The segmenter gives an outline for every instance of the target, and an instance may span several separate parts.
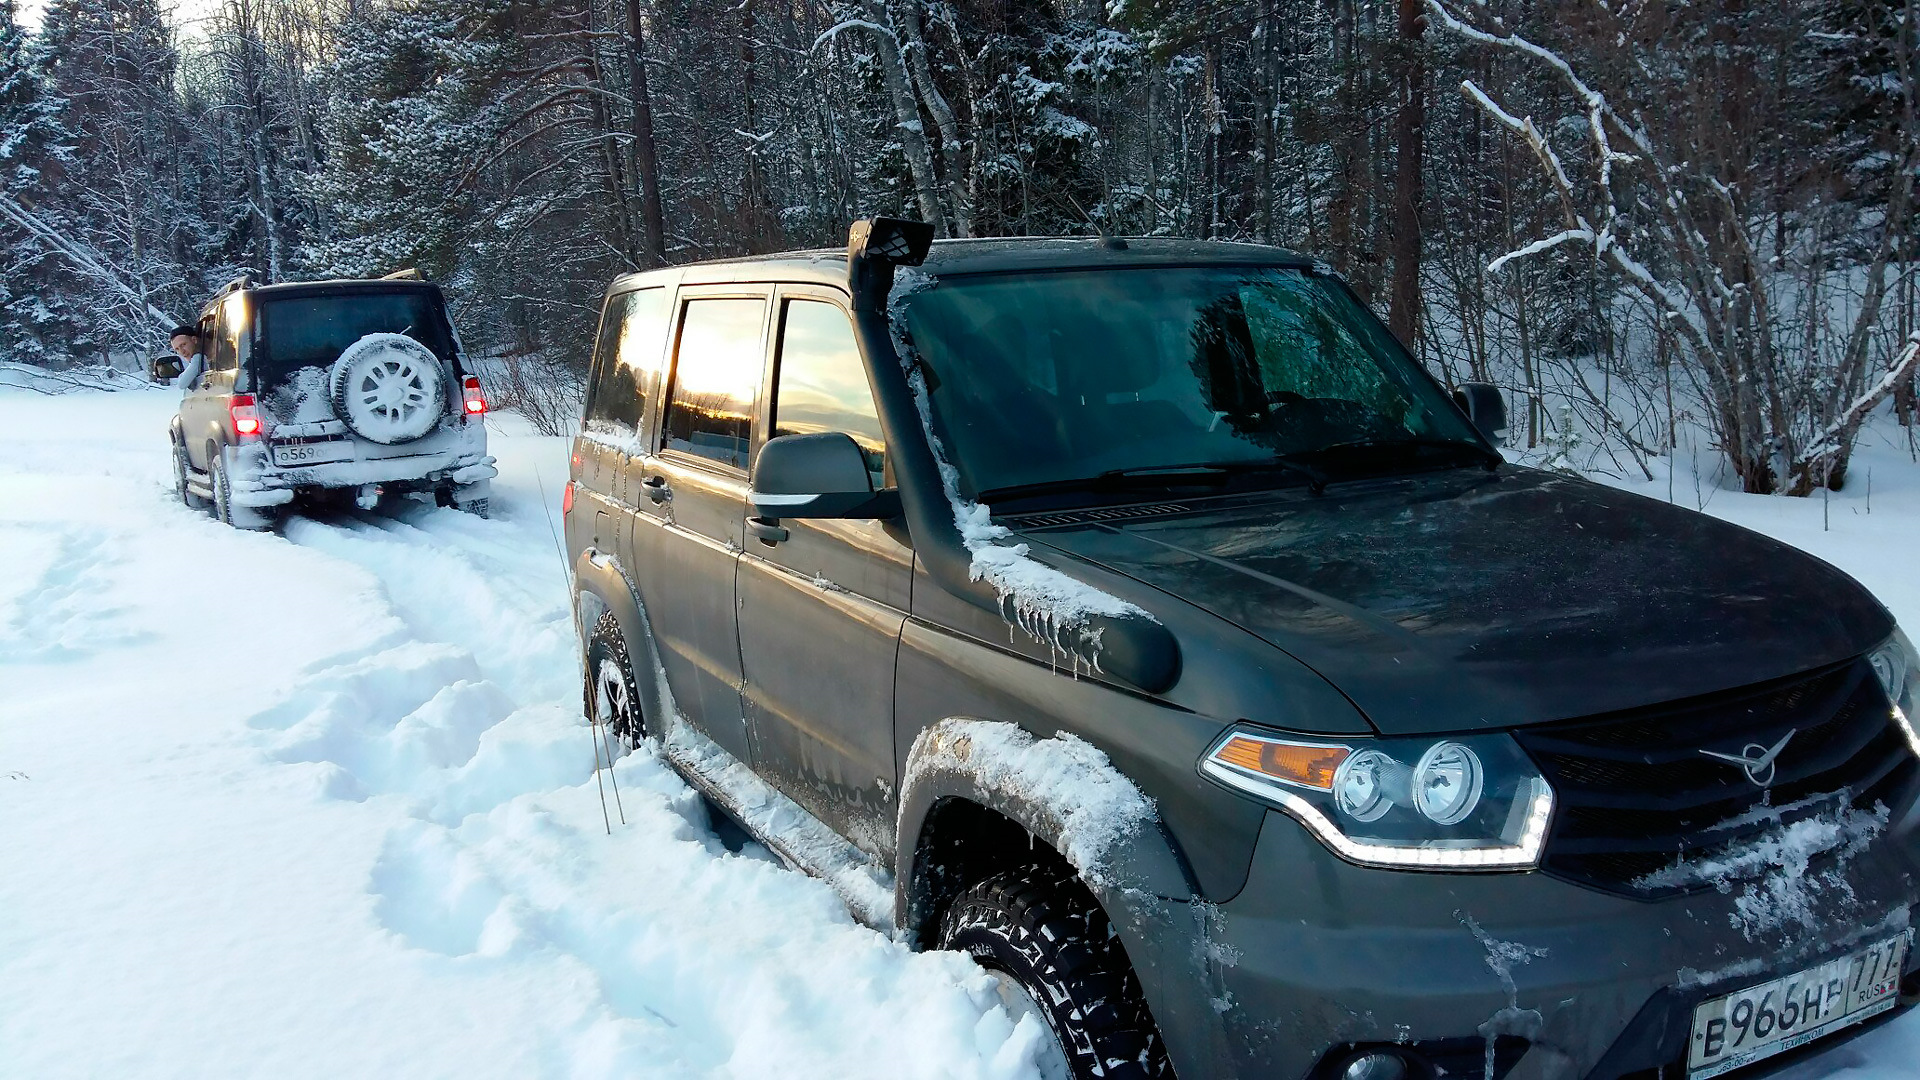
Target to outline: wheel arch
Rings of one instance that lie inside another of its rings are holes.
[[[610,613],[618,622],[637,684],[635,688],[647,722],[662,731],[665,718],[659,674],[661,670],[648,620],[628,574],[615,556],[590,546],[581,551],[574,564],[574,598],[581,659],[584,666],[589,636],[602,616]]]
[[[986,722],[956,716],[927,728],[910,751],[900,797],[895,906],[896,932],[916,948],[938,947],[941,919],[951,902],[974,881],[1021,864],[1066,867],[1088,889],[1120,939],[1179,1075],[1207,1075],[1206,1062],[1228,1059],[1216,1004],[1226,994],[1219,950],[1210,942],[1220,918],[1217,906],[1202,901],[1190,871],[1155,813],[1132,829],[1122,830],[1093,866],[1087,865],[1085,839],[1073,835],[1072,814],[1059,804],[1060,787],[1082,787],[1094,777],[1074,777],[1071,769],[1053,770],[1059,786],[1022,785],[986,755],[953,753],[954,738]],[[990,727],[1017,730],[1038,747],[1057,740],[1037,740],[1014,725],[994,723]],[[1108,763],[1106,782],[1131,783]],[[1089,768],[1105,763],[1103,757],[1080,755]]]

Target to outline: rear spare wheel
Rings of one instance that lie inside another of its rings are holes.
[[[359,435],[377,443],[392,444],[418,439],[432,430],[446,409],[446,381],[441,362],[426,346],[402,334],[376,333],[365,335],[345,350],[329,370],[329,388],[334,414]]]

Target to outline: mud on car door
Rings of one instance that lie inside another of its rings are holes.
[[[751,520],[738,574],[740,644],[744,676],[743,694],[758,768],[799,803],[852,841],[876,855],[892,851],[897,784],[893,718],[893,679],[898,637],[909,605],[913,551],[898,526],[879,520],[786,518],[775,523]],[[830,290],[786,286],[780,289],[773,377],[762,429],[772,436],[833,431],[852,436],[865,456],[876,489],[886,486],[885,450],[877,413],[843,299]]]
[[[657,437],[648,441],[648,452],[631,458],[626,491],[638,511],[633,522],[630,559],[675,703],[714,741],[744,762],[751,758],[740,694],[741,674],[734,578],[742,543],[753,414],[763,375],[768,291],[762,287],[681,290],[674,353]]]

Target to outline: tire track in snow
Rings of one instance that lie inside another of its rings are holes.
[[[251,721],[273,760],[320,769],[322,797],[358,801],[390,797],[398,808],[367,881],[374,919],[400,942],[448,966],[513,964],[556,972],[582,999],[590,1019],[571,1031],[547,1033],[551,1071],[568,1075],[996,1077],[1029,1076],[1038,1034],[1001,1011],[990,979],[957,954],[917,954],[857,924],[825,885],[766,861],[729,854],[714,836],[699,797],[645,745],[616,767],[628,824],[604,835],[588,731],[579,706],[578,663],[560,558],[542,521],[483,521],[449,510],[405,505],[395,517],[291,518],[283,531],[293,542],[357,564],[378,578],[407,635],[324,663]]]

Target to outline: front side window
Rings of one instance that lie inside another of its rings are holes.
[[[773,435],[843,432],[853,438],[864,453],[875,489],[885,486],[885,446],[874,401],[848,316],[836,305],[821,301],[793,300],[786,303],[781,327],[773,421]]]
[[[691,299],[684,306],[672,387],[664,425],[663,448],[704,457],[738,469],[746,469],[750,443],[753,405],[763,373],[763,329],[766,301],[760,298]]]
[[[388,293],[357,291],[274,297],[259,304],[260,337],[250,365],[258,392],[271,390],[294,372],[308,367],[327,368],[349,347],[368,333],[396,333],[412,337],[450,365],[456,356],[451,334],[437,297],[427,290],[407,289]]]
[[[1339,283],[1296,270],[1264,267],[1193,267],[955,276],[911,297],[903,315],[914,346],[927,369],[935,431],[945,442],[967,492],[973,496],[1182,470],[1242,473],[1293,461],[1315,469],[1371,468],[1433,454],[1435,460],[1483,460],[1488,451],[1454,407],[1377,320]]]
[[[596,347],[593,369],[597,376],[585,411],[588,431],[631,438],[638,430],[645,411],[646,397],[663,353],[668,307],[668,292],[661,287],[619,294],[609,301]]]

